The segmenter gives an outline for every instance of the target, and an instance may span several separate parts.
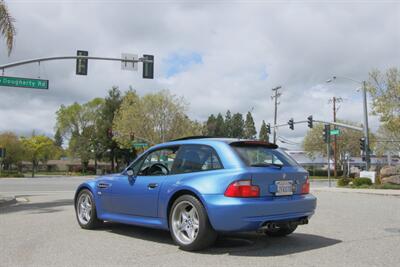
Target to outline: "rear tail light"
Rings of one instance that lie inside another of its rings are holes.
[[[302,184],[302,188],[301,193],[304,194],[308,194],[310,190],[310,184],[308,176],[307,176],[305,181],[303,185]]]
[[[225,196],[230,197],[240,197],[245,198],[258,197],[260,196],[259,187],[251,184],[251,180],[239,180],[241,181],[236,181],[230,184],[226,190],[224,194]]]

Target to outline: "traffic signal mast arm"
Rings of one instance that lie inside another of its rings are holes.
[[[76,59],[85,59],[98,60],[117,61],[130,63],[134,63],[143,62],[150,63],[154,62],[143,57],[136,60],[117,58],[105,57],[83,56],[59,56],[57,57],[47,57],[32,59],[21,61],[16,62],[2,65],[0,65],[0,69],[3,71],[6,69],[23,65],[38,62],[50,61],[55,60]]]
[[[336,122],[330,122],[319,120],[313,120],[313,122],[318,122],[326,124],[335,125],[341,127],[347,128],[359,131],[363,131],[363,128],[361,127],[354,126]],[[271,126],[274,128],[284,127],[290,125],[287,123],[284,124],[274,125]],[[296,121],[298,122],[293,121],[293,125],[294,124],[308,123],[308,120],[305,120],[301,121]]]

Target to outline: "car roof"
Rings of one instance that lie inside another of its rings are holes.
[[[223,143],[225,144],[238,145],[264,145],[274,149],[278,147],[276,144],[266,142],[257,140],[244,139],[234,138],[212,137],[201,137],[197,136],[193,138],[187,137],[189,138],[185,138],[173,140],[163,143],[156,145],[153,147],[160,147],[178,145],[201,144],[207,145],[211,145],[215,144],[215,145]]]

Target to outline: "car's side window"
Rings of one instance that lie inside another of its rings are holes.
[[[172,166],[176,157],[177,152],[179,147],[169,147],[153,151],[146,155],[142,164],[139,170],[138,175],[143,176],[166,175],[171,173]]]
[[[214,170],[223,168],[223,167],[214,149],[208,146],[204,145],[186,145],[181,147],[177,158],[172,168],[172,173],[186,173],[203,171]]]

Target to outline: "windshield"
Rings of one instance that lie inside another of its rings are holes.
[[[298,164],[284,152],[278,149],[272,149],[262,146],[233,146],[234,150],[235,150],[246,165],[255,167],[278,166],[276,167],[289,166],[297,166]]]

